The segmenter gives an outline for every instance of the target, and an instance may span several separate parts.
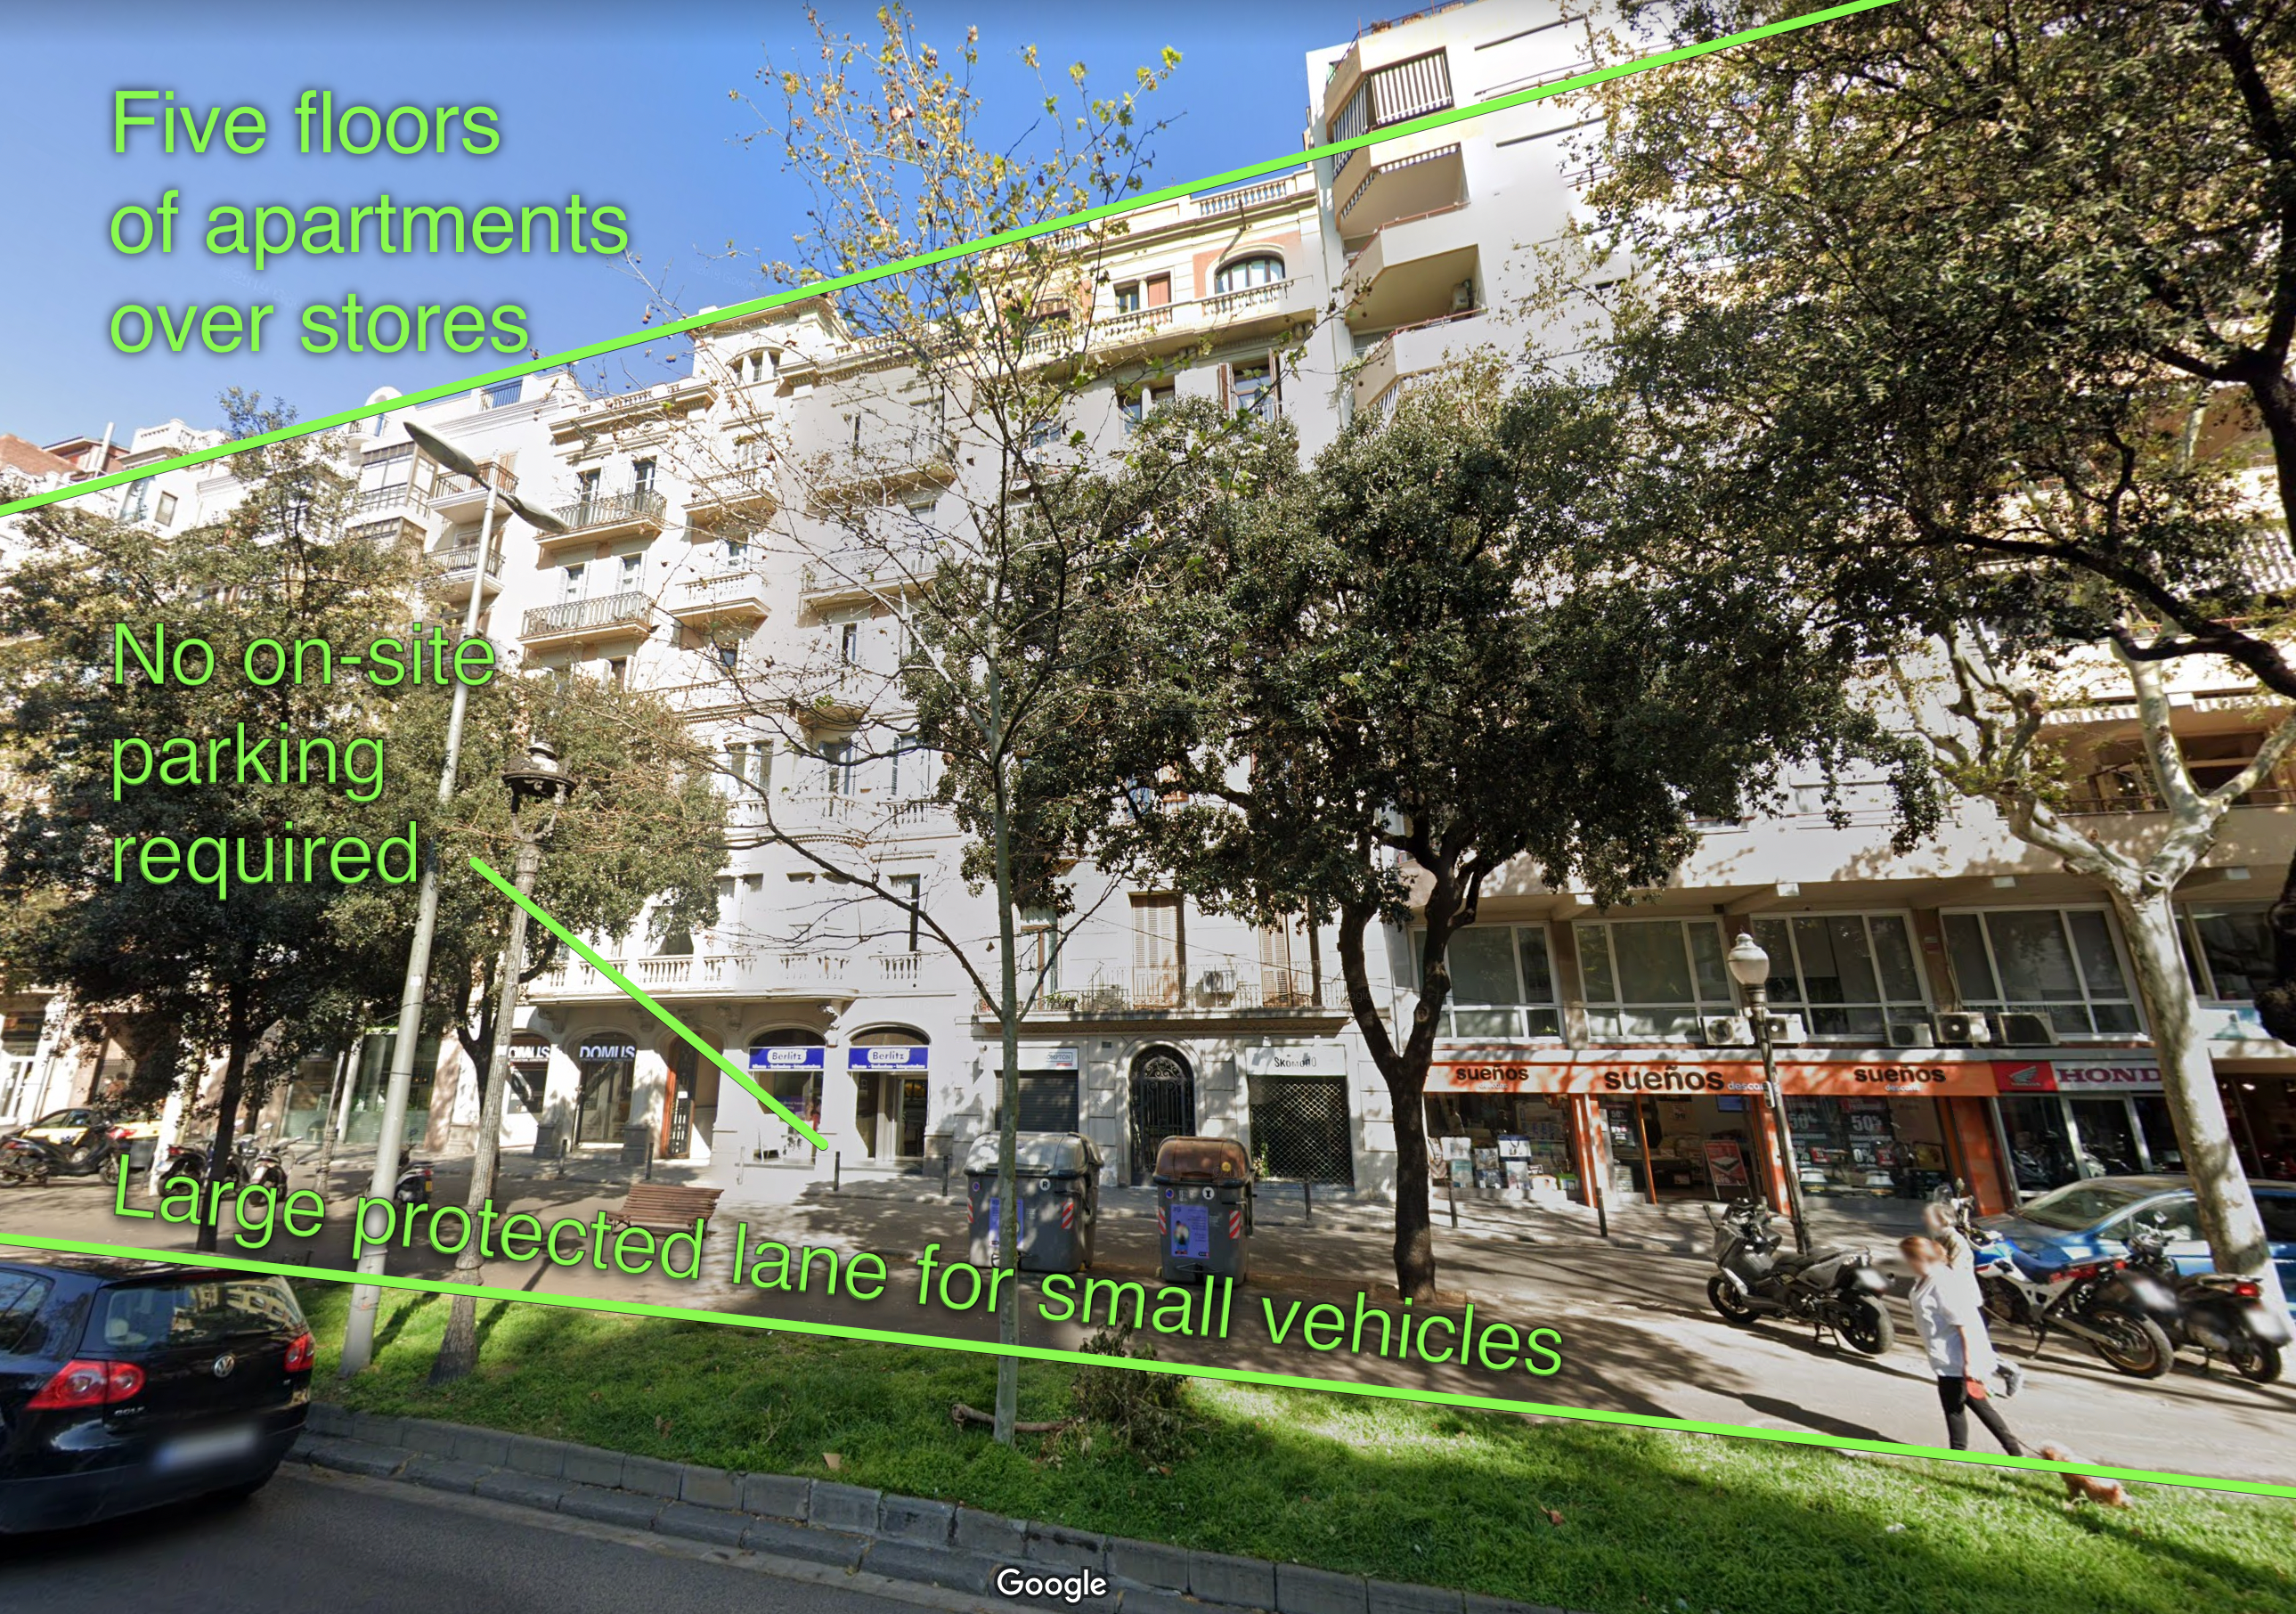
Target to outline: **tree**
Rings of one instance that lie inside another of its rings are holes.
[[[1610,89],[1592,251],[1622,251],[1642,271],[1602,299],[1605,363],[1645,412],[1674,471],[1715,489],[1716,540],[1774,569],[1886,647],[1900,633],[1985,647],[2006,692],[2024,676],[2021,658],[2109,641],[2128,665],[2221,657],[2283,700],[2296,700],[2296,668],[2284,657],[2296,404],[2287,369],[2296,327],[2296,10],[2278,0],[1909,0]],[[2155,958],[2143,964],[2170,1107],[2218,1266],[2267,1276],[2262,1231],[2194,1023],[2189,980]],[[2168,910],[2150,884],[2191,865],[2179,846],[2214,825],[2173,756],[2147,742],[2176,825],[2140,874],[2071,845],[2040,810],[2010,809],[2011,826],[2105,884],[2142,953]],[[1767,20],[1785,7],[1731,2],[1638,15],[1673,37],[1702,37]],[[2276,910],[2284,978],[2257,999],[2276,1035],[2296,1036],[2296,901]],[[1955,774],[1998,802],[2001,779],[1956,765]]]
[[[243,455],[248,496],[222,521],[164,536],[75,512],[42,512],[30,521],[36,552],[0,584],[0,631],[8,637],[8,714],[30,791],[7,805],[0,887],[37,917],[20,944],[31,974],[68,986],[85,1013],[135,1015],[171,1028],[194,1053],[183,1076],[194,1100],[210,1053],[221,1057],[209,1180],[221,1181],[244,1102],[312,1049],[337,1045],[359,1022],[377,985],[332,937],[326,914],[346,889],[327,862],[312,878],[291,880],[271,867],[275,840],[290,823],[379,839],[406,828],[379,818],[350,779],[368,773],[357,744],[375,745],[382,726],[364,680],[281,677],[266,686],[241,675],[242,651],[261,640],[358,645],[397,627],[418,563],[411,549],[343,538],[347,489],[324,440],[300,439]],[[286,781],[283,769],[213,767],[243,733],[262,740],[282,734],[330,741],[346,775],[336,786]],[[213,837],[217,859],[254,850],[226,885],[194,882],[195,861],[167,883],[117,875],[149,836]],[[181,782],[157,769],[147,784],[117,784],[114,774],[140,768],[135,746],[185,737],[209,764]],[[118,638],[127,632],[148,650],[163,631],[171,648],[201,638],[213,648],[213,675],[187,683],[201,664],[196,651],[152,677]],[[235,393],[225,398],[234,435],[246,436],[289,418]],[[214,1249],[216,1224],[201,1220],[199,1248]]]
[[[745,655],[732,633],[706,636],[742,750],[726,767],[745,823],[816,865],[832,894],[787,940],[814,941],[857,911],[891,915],[947,954],[1002,1027],[999,1264],[1017,1268],[1018,1029],[1042,982],[1026,978],[1015,951],[1022,910],[1068,911],[1074,894],[1061,876],[1086,810],[1104,807],[1104,792],[1070,796],[1029,761],[1078,716],[1064,698],[1096,652],[1076,631],[1093,604],[1127,587],[1139,510],[1099,499],[1106,486],[1082,474],[1089,446],[1070,415],[1078,400],[1111,373],[1093,339],[1095,274],[1122,225],[1110,223],[889,275],[806,312],[824,354],[819,386],[794,431],[784,427],[767,389],[728,375],[727,406],[688,431],[676,452],[691,477],[720,490],[700,519],[783,552],[892,632],[882,651],[865,655],[827,633],[810,655]],[[977,31],[947,56],[918,37],[905,10],[881,11],[876,39],[863,45],[816,21],[820,66],[764,74],[777,98],[760,111],[763,136],[816,191],[793,258],[760,265],[783,283],[806,282],[1058,218],[1139,189],[1148,160],[1137,106],[1177,66],[1168,51],[1119,95],[1094,96],[1078,63],[1024,127],[998,127],[970,86],[980,54]],[[933,765],[932,795],[971,838],[961,874],[974,893],[994,894],[991,935],[966,934],[936,894],[895,885],[878,857],[915,822],[898,812],[865,821],[833,782],[853,767]],[[832,787],[805,802],[750,771],[758,745],[823,770]],[[1000,1357],[995,1435],[1011,1442],[1017,1394],[1017,1361]],[[1019,1284],[1005,1287],[999,1338],[1019,1342]],[[769,525],[741,512],[779,509]]]
[[[1844,700],[1843,639],[1816,633],[1764,578],[1724,568],[1660,569],[1655,547],[1635,567],[1611,562],[1625,529],[1685,520],[1683,512],[1642,507],[1628,435],[1592,388],[1538,382],[1510,394],[1488,362],[1405,397],[1387,423],[1361,420],[1303,471],[1282,433],[1230,451],[1187,455],[1185,438],[1220,424],[1184,407],[1157,427],[1173,459],[1201,464],[1197,496],[1159,498],[1160,586],[1106,630],[1151,676],[1105,751],[1159,807],[1112,839],[1109,855],[1172,870],[1197,899],[1267,922],[1297,913],[1334,919],[1349,1009],[1389,1090],[1397,1144],[1396,1274],[1402,1294],[1424,1301],[1436,1294],[1423,1096],[1450,982],[1447,949],[1505,871],[1562,889],[1583,884],[1606,906],[1661,884],[1695,844],[1694,816],[1738,816],[1769,794],[1789,762],[1832,768],[1854,754],[1882,759],[1898,786],[1904,841],[1934,820],[1920,758]],[[1416,996],[1408,1024],[1390,1027],[1373,993],[1366,954],[1373,923],[1415,923]]]

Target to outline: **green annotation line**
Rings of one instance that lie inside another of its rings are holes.
[[[2296,1486],[1950,1449],[1834,1435],[1817,1430],[1762,1428],[1325,1378],[1100,1355],[1068,1349],[977,1340],[581,1295],[562,1294],[381,1274],[373,1274],[217,1255],[186,1255],[138,1247],[0,1232],[0,1246],[234,1271],[318,1282],[355,1282],[420,1293],[554,1307],[579,1311],[811,1335],[863,1342],[1159,1373],[1263,1387],[1325,1392],[1638,1429],[1759,1440],[1845,1452],[2062,1474],[2086,1474],[2136,1483],[2296,1500]]]
[[[825,1140],[709,1043],[666,1010],[649,995],[478,856],[470,857],[470,865],[636,1004],[643,1007],[793,1128],[818,1151],[830,1148]]]
[[[728,323],[787,305],[1137,211],[1226,185],[1298,169],[1301,165],[1593,87],[1596,85],[1893,4],[1896,0],[1850,0],[1805,14],[1620,62],[1546,85],[1429,114],[1333,142],[878,265],[813,282],[725,307],[673,321],[436,386],[0,504],[2,517],[216,460],[268,444],[333,429],[619,351],[639,344]]]

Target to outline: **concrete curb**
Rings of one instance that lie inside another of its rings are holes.
[[[394,1480],[754,1553],[973,1593],[996,1594],[998,1571],[1010,1568],[1041,1580],[1085,1575],[1103,1581],[1096,1596],[1018,1595],[1013,1601],[1047,1606],[1162,1614],[1193,1609],[1257,1611],[1260,1614],[1566,1614],[1563,1610],[1438,1587],[1380,1581],[1323,1569],[1099,1535],[855,1486],[783,1475],[737,1473],[426,1420],[379,1416],[316,1401],[291,1458],[322,1469]]]

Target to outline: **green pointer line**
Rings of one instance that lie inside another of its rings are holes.
[[[640,1004],[800,1133],[816,1149],[826,1150],[831,1146],[813,1129],[754,1082],[747,1072],[728,1060],[715,1047],[662,1007],[645,992],[476,856],[469,859],[472,867],[626,995]]]
[[[417,1292],[556,1307],[574,1310],[814,1335],[866,1342],[1153,1372],[1283,1389],[1303,1389],[1668,1431],[1763,1440],[1836,1450],[2057,1473],[2089,1474],[2133,1482],[2296,1500],[2296,1486],[1962,1451],[1833,1435],[1820,1431],[1770,1429],[1332,1379],[1106,1356],[1049,1347],[1021,1346],[579,1295],[565,1295],[381,1274],[370,1274],[223,1256],[189,1256],[138,1247],[0,1233],[0,1244],[48,1251],[225,1269],[313,1281],[363,1283]]]
[[[278,442],[463,394],[471,389],[550,370],[650,341],[746,317],[783,306],[1116,217],[1222,186],[1300,168],[1304,164],[1582,90],[1604,82],[1879,8],[1896,0],[1852,0],[1808,13],[1654,53],[1464,107],[1454,107],[1360,135],[972,240],[811,283],[759,298],[371,404],[0,504],[3,517]]]

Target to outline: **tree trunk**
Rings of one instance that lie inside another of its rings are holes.
[[[1011,822],[1004,778],[1003,717],[998,675],[992,662],[988,674],[992,734],[988,755],[998,774],[992,824],[999,922],[1001,1049],[999,1164],[996,1188],[1000,1238],[994,1257],[1000,1270],[1010,1274],[998,1312],[998,1341],[1008,1348],[1020,1344],[1019,1217],[1016,1170],[1018,1107],[1017,1036],[1020,1005],[1013,903]],[[999,1354],[993,1435],[998,1444],[1014,1443],[1017,1406],[1019,1359],[1011,1354]]]
[[[1364,942],[1373,915],[1363,911],[1343,913],[1337,929],[1341,962],[1351,1011],[1382,1073],[1390,1095],[1396,1157],[1394,1262],[1399,1294],[1423,1304],[1435,1299],[1437,1276],[1423,1102],[1431,1037],[1415,1060],[1411,1055],[1422,1040],[1413,1036],[1400,1053],[1395,1048],[1369,988]]]
[[[226,1179],[226,1161],[231,1160],[235,1132],[234,1127],[250,1039],[245,1025],[244,1009],[234,994],[227,1014],[228,1046],[226,1068],[217,1102],[217,1124],[207,1162],[201,1214],[196,1225],[195,1249],[211,1253],[217,1249],[220,1209],[217,1187]]]
[[[2196,1023],[2195,1002],[2168,890],[2148,880],[2131,893],[2116,881],[2107,883],[2128,941],[2162,1071],[2166,1099],[2216,1270],[2259,1280],[2276,1310],[2286,1306],[2258,1208],[2237,1155],[2210,1056]]]
[[[455,1259],[454,1281],[475,1285],[482,1276],[482,1250],[475,1229],[481,1225],[481,1214],[495,1194],[503,1116],[508,1086],[509,1037],[503,1033],[514,1022],[521,982],[521,968],[529,921],[525,907],[514,905],[503,956],[499,1004],[496,1007],[466,1204],[471,1225]],[[476,1368],[479,1353],[475,1296],[452,1296],[447,1323],[429,1380],[433,1386],[454,1382]],[[540,854],[537,836],[521,834],[513,875],[513,886],[521,896],[530,897],[538,874]]]

